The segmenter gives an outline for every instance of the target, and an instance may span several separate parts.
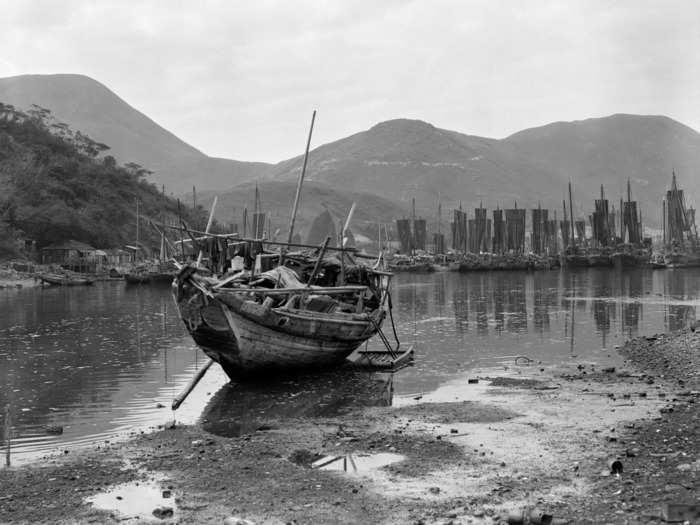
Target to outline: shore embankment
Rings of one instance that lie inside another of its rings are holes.
[[[394,524],[521,523],[551,515],[554,523],[660,523],[665,503],[691,503],[700,485],[698,394],[700,387],[700,336],[687,331],[628,341],[618,352],[612,350],[605,362],[591,362],[575,355],[567,365],[547,366],[522,360],[504,368],[476,370],[415,398],[398,398],[390,407],[351,407],[338,415],[300,418],[257,414],[255,427],[243,429],[237,419],[219,410],[215,426],[205,418],[194,426],[169,425],[121,442],[101,443],[82,450],[46,457],[32,464],[0,470],[0,523],[118,523],[125,515],[90,504],[95,495],[107,494],[115,504],[139,496],[138,488],[154,483],[169,496],[157,503],[165,522],[220,523],[232,515],[256,523],[389,523]],[[141,484],[118,501],[114,487],[127,482]],[[322,458],[335,461],[336,470],[314,468]]]
[[[23,288],[37,286],[41,284],[34,269],[33,265],[28,264],[8,263],[0,263],[0,289],[7,288]]]

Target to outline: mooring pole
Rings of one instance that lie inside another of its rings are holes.
[[[6,451],[6,460],[5,462],[8,469],[11,465],[11,434],[12,426],[11,428],[10,409],[9,401],[5,408],[5,427],[4,431],[5,435]]]

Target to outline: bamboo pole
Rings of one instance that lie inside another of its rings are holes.
[[[178,228],[179,232],[181,247],[182,258],[182,262],[184,263],[186,262],[186,258],[184,248],[184,239],[182,233],[182,227]],[[182,224],[182,220],[181,205],[179,197],[177,200],[178,210],[178,219],[180,223],[181,224]]]
[[[198,383],[203,377],[210,367],[214,362],[211,358],[196,374],[179,395],[174,398],[172,402],[172,410],[176,410],[181,405]]]
[[[296,217],[298,209],[303,182],[307,165],[311,138],[312,136],[316,113],[314,109],[312,116],[305,152],[302,169],[298,181],[290,221],[288,240],[288,244],[289,246],[292,242]]]
[[[212,224],[218,197],[215,195],[212,206],[206,227],[205,233],[208,234]],[[200,249],[196,263],[196,266],[200,266],[203,255],[203,251]]]
[[[322,261],[328,245],[332,237],[327,236],[322,246],[316,262],[314,268],[307,284],[308,289],[315,281],[318,273],[321,267]]]
[[[4,431],[5,435],[6,453],[5,463],[8,468],[11,466],[11,436],[12,428],[11,423],[10,406],[9,401],[5,408],[5,427]]]

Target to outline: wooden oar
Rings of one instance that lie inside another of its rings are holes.
[[[214,362],[211,358],[196,374],[181,393],[173,399],[172,406],[172,410],[176,410],[181,405],[198,383],[203,377],[210,367]]]

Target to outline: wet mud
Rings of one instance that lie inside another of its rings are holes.
[[[664,503],[691,500],[700,480],[698,437],[697,357],[681,354],[700,345],[696,335],[683,333],[662,339],[633,340],[620,350],[629,361],[601,365],[573,360],[570,365],[553,367],[525,366],[481,371],[477,385],[466,376],[445,387],[446,395],[393,398],[391,375],[364,375],[345,385],[333,374],[294,380],[273,387],[225,385],[213,396],[198,425],[176,425],[117,444],[106,443],[75,453],[46,457],[32,465],[0,470],[0,523],[116,523],[121,521],[198,522],[222,523],[227,516],[239,516],[257,523],[509,523],[524,512],[546,512],[562,523],[657,523]],[[130,487],[121,498],[139,499],[139,485],[149,506],[133,515],[103,501]],[[341,396],[324,398],[328,382],[339,384]],[[149,498],[166,489],[173,505]],[[683,361],[694,357],[692,367]]]

